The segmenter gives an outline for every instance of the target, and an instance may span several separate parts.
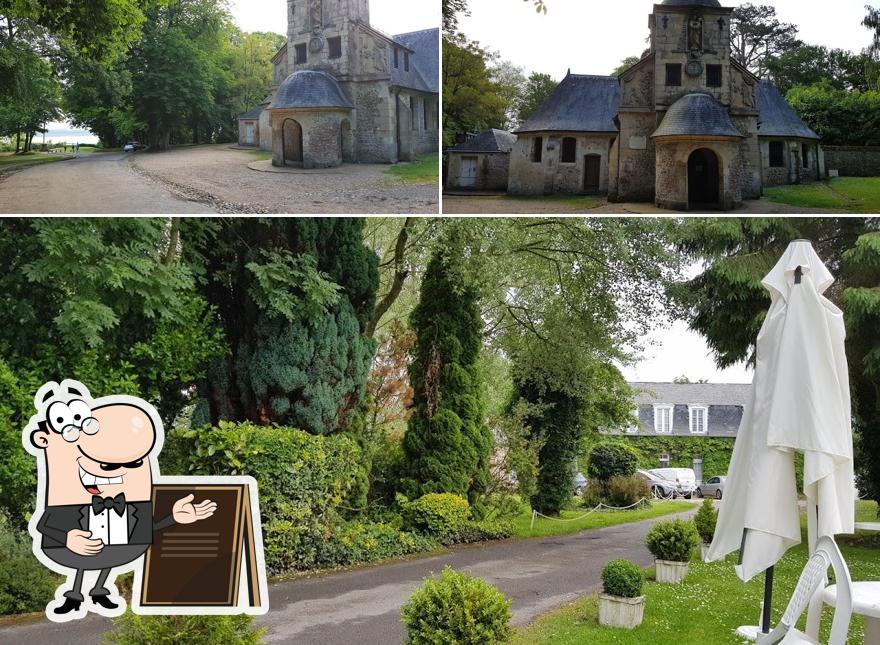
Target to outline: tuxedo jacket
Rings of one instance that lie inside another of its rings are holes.
[[[42,535],[42,549],[66,547],[67,533],[74,529],[89,531],[90,504],[76,504],[78,505],[46,506],[36,528]],[[152,502],[134,502],[126,504],[129,544],[150,545],[153,541],[153,532],[162,530],[175,524],[173,516],[169,516],[155,523],[152,516]],[[109,512],[115,512],[112,508]]]

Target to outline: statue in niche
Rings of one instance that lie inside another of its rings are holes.
[[[689,19],[688,26],[688,51],[702,51],[703,47],[703,18],[700,16],[693,16]]]
[[[310,0],[310,24],[313,33],[318,34],[323,30],[323,11],[322,0]]]

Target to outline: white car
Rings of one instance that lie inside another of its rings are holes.
[[[675,484],[677,495],[681,496],[687,499],[691,499],[697,487],[695,474],[693,470],[688,468],[659,468],[648,471]]]
[[[645,479],[654,497],[664,499],[671,499],[675,497],[677,493],[677,489],[674,483],[664,478],[654,474],[650,471],[642,470],[637,470],[637,475]]]
[[[130,144],[126,144],[123,148],[123,152],[127,153],[130,152],[135,152],[135,148],[134,144],[128,143]]]

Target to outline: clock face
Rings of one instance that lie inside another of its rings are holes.
[[[697,61],[690,61],[687,65],[686,72],[689,76],[694,77],[701,76],[703,71],[703,66],[701,62]]]
[[[310,41],[309,45],[310,49],[313,53],[317,53],[323,50],[325,40],[322,36],[314,36]]]

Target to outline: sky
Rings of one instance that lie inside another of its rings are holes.
[[[595,0],[547,0],[548,14],[537,15],[531,2],[520,0],[469,0],[471,16],[460,19],[459,27],[467,36],[527,70],[545,73],[561,81],[570,67],[573,73],[605,75],[611,73],[627,56],[638,56],[647,48],[648,18],[653,9],[653,0],[625,0],[617,2],[599,2]],[[871,44],[870,32],[860,24],[866,14],[865,4],[877,5],[877,0],[837,0],[832,3],[801,0],[753,0],[753,4],[770,4],[776,7],[779,20],[797,25],[800,39],[808,43],[859,51]],[[723,7],[745,4],[745,0],[722,0]]]
[[[390,34],[400,34],[440,26],[440,0],[370,0],[370,23],[380,31]],[[237,24],[243,31],[272,31],[282,34],[287,34],[287,0],[230,0],[230,8]]]

